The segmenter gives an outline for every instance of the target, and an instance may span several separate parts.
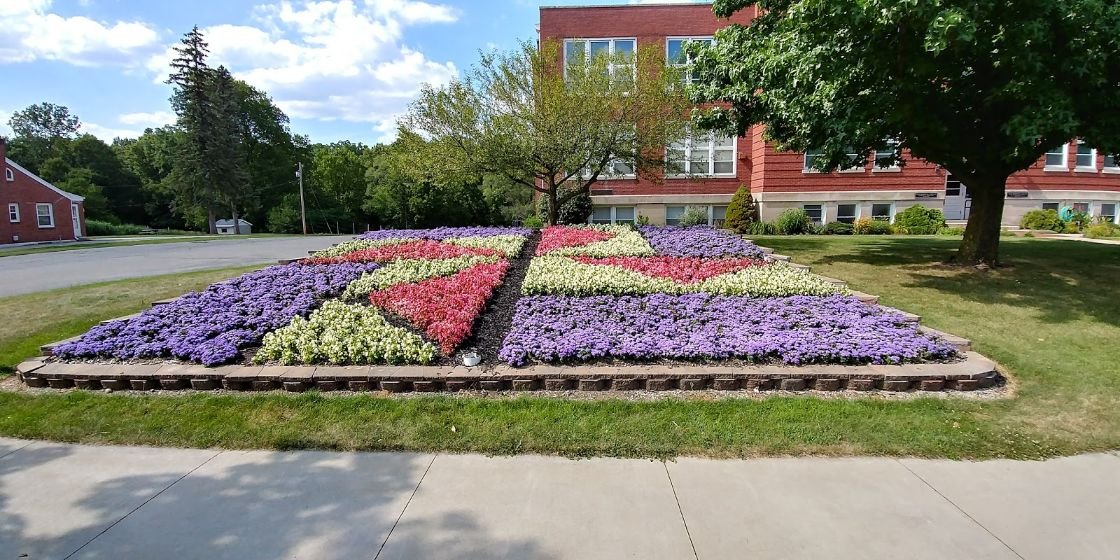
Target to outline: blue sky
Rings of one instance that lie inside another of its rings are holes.
[[[238,77],[263,90],[292,118],[292,130],[319,143],[347,139],[369,143],[392,138],[397,117],[424,82],[444,84],[475,62],[479,49],[512,49],[519,40],[535,40],[539,5],[635,3],[627,0],[317,0],[0,0],[0,21],[4,21],[4,33],[0,35],[0,134],[10,134],[7,123],[10,113],[42,100],[65,105],[81,118],[84,130],[108,141],[116,136],[133,137],[148,127],[170,123],[169,87],[162,83],[167,74],[168,49],[195,24],[202,28],[211,46],[211,64],[226,64]]]

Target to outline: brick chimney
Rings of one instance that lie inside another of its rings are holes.
[[[7,138],[0,136],[0,163],[4,162],[5,158],[7,157]]]

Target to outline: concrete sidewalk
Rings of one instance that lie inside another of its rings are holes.
[[[0,439],[0,558],[172,558],[561,559],[736,559],[740,558],[977,559],[1120,559],[1120,457],[1108,453],[1031,463],[1003,461],[977,463],[869,458],[726,461],[683,459],[673,462],[606,459],[576,460],[536,456],[496,457],[396,453],[256,452],[82,446]]]

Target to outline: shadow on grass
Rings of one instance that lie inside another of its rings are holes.
[[[1120,326],[1120,300],[1117,296],[1116,284],[1120,281],[1120,247],[1063,240],[1004,239],[1000,246],[1004,266],[996,269],[982,270],[943,264],[956,250],[959,240],[954,238],[910,237],[892,236],[876,238],[860,237],[841,240],[825,237],[762,238],[758,243],[795,255],[795,260],[811,266],[857,264],[883,267],[882,274],[900,274],[906,276],[899,284],[904,287],[930,289],[968,301],[984,304],[1003,304],[1035,309],[1043,322],[1064,323],[1087,317],[1104,324]],[[869,272],[866,278],[874,282],[875,273]]]

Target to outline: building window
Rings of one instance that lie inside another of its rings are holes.
[[[598,178],[601,179],[624,179],[636,177],[635,170],[635,166],[631,160],[620,158],[612,158],[603,168],[600,172]],[[580,170],[580,176],[585,179],[590,179],[592,172],[590,165]]]
[[[836,221],[851,224],[855,222],[858,217],[858,204],[839,204],[837,207]]]
[[[682,206],[668,206],[666,209],[666,225],[678,225],[682,216],[686,212],[686,207]]]
[[[706,45],[711,45],[713,41],[713,37],[674,37],[667,39],[666,48],[666,60],[668,65],[682,69],[682,81],[687,84],[695,83],[699,80],[697,74],[689,69],[692,62],[691,58],[686,51],[686,46],[690,43],[700,43]]]
[[[1072,204],[1072,210],[1076,213],[1081,213],[1088,214],[1090,205],[1086,202],[1076,202]]]
[[[1117,203],[1102,203],[1099,218],[1109,223],[1117,223]]]
[[[901,169],[897,163],[890,161],[898,152],[900,142],[896,139],[885,139],[884,149],[875,151],[875,158],[873,170],[884,171],[893,171]]]
[[[1105,155],[1103,159],[1103,166],[1102,170],[1107,173],[1120,173],[1120,167],[1115,156],[1109,155]]]
[[[711,206],[709,209],[709,225],[717,227],[722,227],[726,216],[727,206]]]
[[[951,176],[951,175],[947,177],[946,184],[946,190],[945,197],[958,197],[961,195],[962,183]]]
[[[694,138],[691,134],[684,139],[673,143],[667,147],[668,174],[679,176],[692,175],[735,176],[735,164],[734,160],[736,139],[712,133],[706,133]]]
[[[692,205],[688,206],[666,206],[666,225],[679,225],[681,219],[689,207],[697,208],[707,213],[708,219],[708,225],[721,227],[725,221],[727,206],[697,205]]]
[[[1068,169],[1068,144],[1064,144],[1048,151],[1045,155],[1045,170],[1057,170],[1064,171]]]
[[[607,39],[571,39],[565,40],[564,52],[565,76],[569,68],[577,64],[588,65],[597,57],[606,56],[609,60],[606,68],[613,82],[622,79],[633,80],[635,73],[634,57],[636,50],[636,40],[632,38],[611,38]]]
[[[8,205],[9,221],[11,223],[20,223],[20,209],[18,203],[11,203]]]
[[[594,206],[590,219],[590,223],[597,224],[634,223],[636,217],[635,208],[631,206],[627,207],[621,206]]]
[[[819,204],[813,204],[811,205],[803,205],[803,209],[810,219],[812,223],[819,225],[823,224],[824,220],[824,213],[823,206]]]
[[[893,204],[889,203],[876,203],[872,205],[871,216],[872,220],[885,221],[889,222],[892,221],[893,215]]]
[[[816,150],[810,150],[805,153],[803,168],[804,173],[822,172],[817,166],[824,156],[823,152]],[[859,172],[865,171],[865,166],[857,164],[852,166],[841,168],[840,172],[844,173]],[[852,151],[851,153],[846,154],[850,160],[854,160],[860,155]]]
[[[1096,171],[1096,157],[1097,153],[1096,149],[1090,147],[1081,140],[1077,141],[1077,150],[1075,164],[1077,170],[1083,170]]]
[[[55,226],[54,219],[53,205],[44,203],[38,203],[36,207],[37,222],[39,228],[52,228]]]
[[[5,177],[6,181],[11,182],[15,181],[14,180],[14,173],[12,169],[10,168],[5,168]]]
[[[1060,209],[1060,203],[1056,202],[1048,202],[1042,204],[1042,210],[1052,210],[1056,212]]]

